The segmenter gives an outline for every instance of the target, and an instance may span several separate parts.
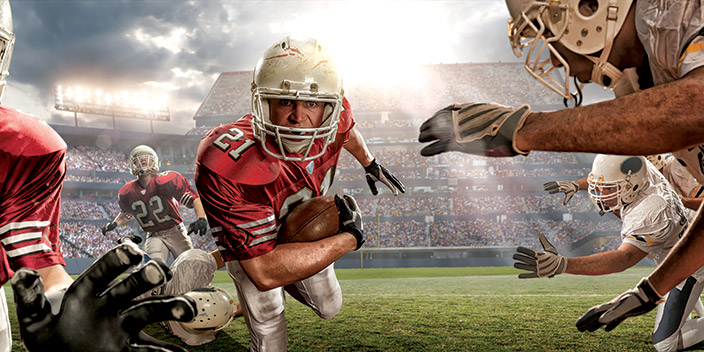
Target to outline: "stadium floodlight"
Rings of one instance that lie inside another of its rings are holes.
[[[91,88],[80,86],[68,86],[56,85],[55,90],[55,109],[63,111],[75,112],[77,126],[77,114],[82,113],[109,116],[113,117],[113,127],[115,124],[114,119],[118,117],[122,118],[143,119],[154,121],[170,121],[170,114],[166,95],[162,94],[155,95],[142,91],[127,92],[129,91],[111,92],[102,88]]]

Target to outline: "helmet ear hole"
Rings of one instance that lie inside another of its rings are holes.
[[[599,4],[597,0],[581,0],[578,5],[579,13],[587,18],[593,16],[597,11],[599,7]]]

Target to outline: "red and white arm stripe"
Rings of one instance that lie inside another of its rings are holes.
[[[20,230],[32,228],[44,228],[50,224],[50,221],[25,221],[23,222],[14,222],[8,223],[0,227],[0,237],[2,237],[8,232],[14,230]]]
[[[252,241],[249,245],[251,247],[266,242],[276,239],[278,232],[278,226],[275,220],[275,216],[273,214],[268,217],[247,223],[238,226],[244,229],[249,230],[251,234],[255,236],[265,235]]]
[[[184,193],[179,201],[181,204],[187,207],[193,207],[193,202],[194,198],[193,197],[190,193],[186,192],[187,193]]]
[[[47,252],[52,252],[52,250],[47,244],[42,242],[44,228],[51,223],[48,221],[26,221],[24,222],[13,222],[0,226],[0,241],[4,247],[11,247],[16,246],[25,242],[34,241],[41,241],[38,243],[13,249],[6,248],[7,257],[14,258],[36,253]],[[27,232],[16,234],[12,233],[16,231],[28,230],[29,229],[41,229],[42,231]]]

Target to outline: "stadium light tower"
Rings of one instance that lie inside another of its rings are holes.
[[[80,86],[67,86],[57,85],[54,90],[55,94],[55,106],[57,110],[73,112],[76,126],[78,126],[78,113],[111,116],[113,121],[113,129],[115,129],[115,118],[145,119],[150,121],[151,130],[153,134],[153,121],[170,121],[170,114],[166,95],[151,95],[144,92],[129,92],[125,91],[115,92],[108,92],[102,89],[93,89]]]

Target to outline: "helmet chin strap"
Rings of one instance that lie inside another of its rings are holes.
[[[609,11],[609,12],[605,26],[606,31],[605,36],[604,48],[598,58],[592,56],[586,55],[585,56],[594,63],[592,71],[591,81],[607,88],[613,88],[617,82],[622,76],[622,72],[608,61],[614,42],[617,32],[616,24],[618,19],[616,15],[617,11]],[[609,0],[608,9],[618,8],[618,0]]]
[[[584,83],[579,82],[576,76],[573,77],[576,89],[576,93],[570,93],[572,99],[563,98],[563,103],[566,108],[570,108],[569,104],[568,103],[569,100],[574,100],[575,104],[573,108],[581,106],[581,105],[583,101],[583,93],[581,87],[584,86]]]
[[[603,53],[599,59],[589,56],[585,56],[591,60],[594,64],[592,71],[591,82],[596,83],[607,88],[613,88],[623,75],[622,71],[620,70],[610,63],[605,61],[601,62],[604,57]],[[606,49],[603,50],[606,52]]]

